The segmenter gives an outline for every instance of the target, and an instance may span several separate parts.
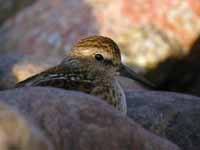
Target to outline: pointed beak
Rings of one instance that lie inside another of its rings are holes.
[[[150,88],[155,89],[156,87],[155,85],[146,79],[144,79],[146,78],[138,74],[130,68],[127,66],[123,64],[120,65],[119,74],[121,76],[123,76],[134,80],[137,81],[145,86],[149,87]]]

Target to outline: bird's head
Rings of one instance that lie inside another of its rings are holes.
[[[124,76],[148,85],[149,83],[143,78],[138,75],[131,69],[125,65],[121,62],[121,55],[120,50],[116,43],[111,39],[107,37],[101,36],[91,36],[81,40],[72,47],[71,51],[69,51],[68,56],[74,58],[80,59],[88,63],[90,67],[93,66],[93,67],[97,66],[102,69],[109,72],[109,71],[112,72],[116,73],[113,75],[119,75]]]
[[[77,58],[90,62],[91,65],[96,66],[102,67],[108,69],[116,69],[120,66],[121,62],[121,57],[120,50],[115,42],[109,38],[101,36],[90,36],[92,37],[88,37],[81,40],[77,43],[74,46],[71,51],[70,50],[68,56]]]

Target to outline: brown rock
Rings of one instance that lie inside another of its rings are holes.
[[[135,150],[178,150],[178,147],[168,141],[150,133],[142,128],[136,123],[125,116],[106,103],[99,99],[82,93],[51,88],[33,87],[35,88],[24,88],[0,92],[0,101],[4,101],[11,105],[15,105],[19,110],[41,128],[48,136],[56,147],[56,149],[63,150],[102,150],[130,150],[128,149]]]
[[[0,149],[3,150],[19,149],[20,150],[22,149],[27,150],[52,150],[52,147],[47,139],[46,139],[41,131],[37,129],[24,118],[21,114],[17,112],[15,108],[9,107],[3,103],[1,101],[0,106]]]

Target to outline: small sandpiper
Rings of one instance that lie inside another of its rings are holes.
[[[81,40],[76,44],[72,48],[68,53],[66,58],[58,65],[18,83],[15,87],[34,86],[48,86],[60,88],[68,90],[73,90],[80,91],[100,97],[102,99],[124,113],[128,112],[127,111],[126,98],[124,92],[116,79],[117,76],[122,75],[137,81],[149,87],[153,87],[153,85],[147,80],[141,76],[138,75],[132,70],[126,66],[121,62],[121,55],[120,50],[115,42],[111,39],[107,37],[99,36],[91,36]]]

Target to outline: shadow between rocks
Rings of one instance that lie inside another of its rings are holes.
[[[175,58],[169,58],[163,62],[159,64],[157,68],[148,72],[146,76],[153,80],[157,85],[159,90],[170,91],[185,93],[200,96],[200,45],[200,37],[198,37],[198,39],[194,42],[193,46],[192,46],[189,54],[183,58],[179,59]]]

